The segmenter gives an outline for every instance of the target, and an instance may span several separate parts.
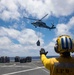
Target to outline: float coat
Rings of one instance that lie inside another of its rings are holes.
[[[46,69],[47,68],[49,71],[50,69],[50,75],[74,75],[74,58],[70,56],[71,57],[62,57],[62,56],[55,58],[48,58],[43,54],[42,53],[41,58],[42,62]]]

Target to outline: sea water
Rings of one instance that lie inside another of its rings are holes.
[[[33,61],[37,61],[40,60],[40,56],[31,56]],[[10,61],[14,61],[15,59],[15,57],[10,57]],[[59,56],[47,56],[47,58],[57,57]],[[25,57],[19,57],[22,58],[27,58]]]

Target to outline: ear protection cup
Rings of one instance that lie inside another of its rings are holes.
[[[59,53],[58,49],[58,45],[55,45],[54,48],[55,52],[58,53]]]
[[[59,46],[55,45],[54,48],[55,52],[57,52],[57,47]]]
[[[58,53],[59,53],[58,48],[58,41],[56,41],[56,43],[54,47],[55,52]]]

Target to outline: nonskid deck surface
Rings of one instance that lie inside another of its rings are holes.
[[[4,63],[0,63],[0,75],[49,75],[49,71],[44,68],[44,66],[43,66],[41,61],[33,61],[29,63],[22,63],[16,62]]]

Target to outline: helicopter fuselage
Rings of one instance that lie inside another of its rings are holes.
[[[40,21],[35,21],[37,22],[30,23],[32,24],[36,27],[42,27],[47,28],[48,27],[44,22]]]
[[[37,27],[41,27],[46,28],[52,30],[50,29],[55,29],[56,27],[55,28],[53,24],[51,27],[46,25],[46,23],[41,21],[43,20],[41,19],[45,18],[48,14],[47,14],[40,19],[35,19],[24,17],[31,20],[35,20],[37,21],[30,23],[33,25],[37,28]]]

